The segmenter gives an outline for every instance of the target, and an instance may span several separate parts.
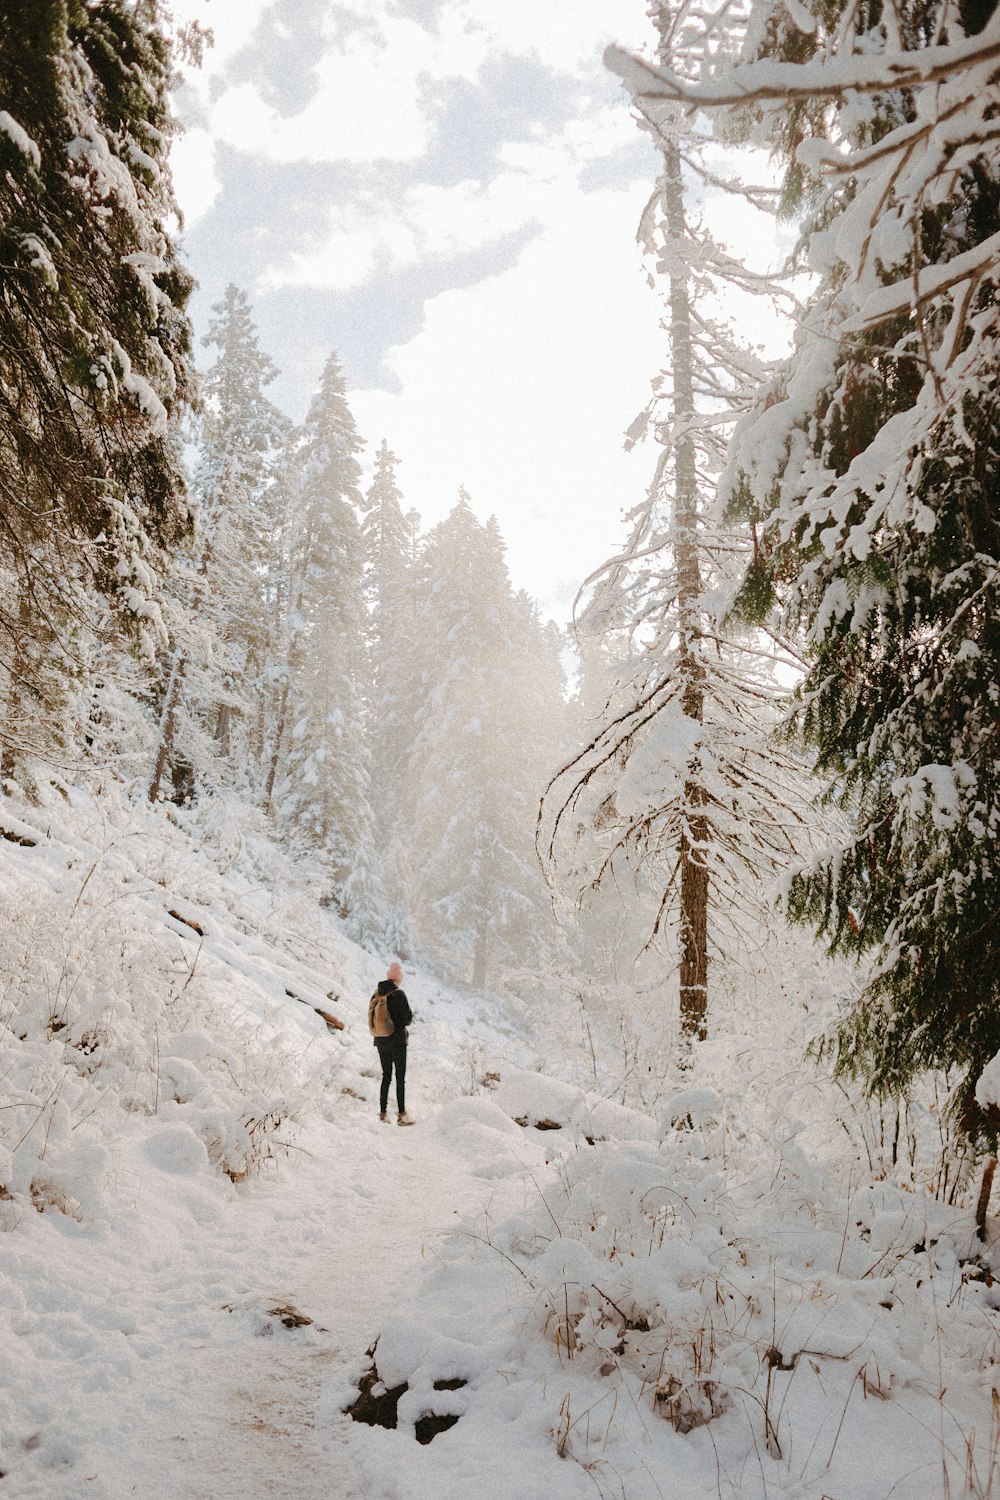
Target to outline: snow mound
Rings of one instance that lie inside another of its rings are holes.
[[[510,1069],[505,1071],[492,1097],[497,1107],[513,1120],[528,1126],[537,1126],[541,1122],[553,1122],[575,1139],[600,1140],[658,1140],[661,1133],[659,1122],[597,1094],[537,1072]]]
[[[208,1151],[203,1141],[189,1125],[183,1123],[156,1125],[147,1134],[142,1150],[144,1159],[162,1171],[185,1175],[208,1170],[210,1165]]]
[[[491,1099],[479,1096],[471,1096],[458,1099],[439,1110],[434,1119],[434,1130],[452,1140],[465,1139],[468,1131],[472,1127],[511,1138],[520,1138],[519,1129],[507,1113]]]

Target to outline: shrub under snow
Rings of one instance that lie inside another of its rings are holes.
[[[184,1172],[207,1168],[239,1183],[283,1147],[288,1126],[317,1093],[310,1040],[325,1029],[309,1003],[329,1005],[323,979],[286,952],[309,941],[288,910],[271,914],[262,905],[262,882],[232,872],[223,884],[215,864],[182,829],[152,813],[120,807],[114,828],[82,796],[71,812],[60,808],[55,835],[47,812],[3,807],[0,846],[0,1063],[5,1107],[0,1114],[0,1212],[12,1223],[26,1207],[63,1212],[83,1221],[101,1217],[117,1141],[128,1129],[145,1129],[144,1155],[162,1169]],[[300,1045],[297,1054],[288,1045],[288,1007],[296,1010]],[[213,810],[211,834],[218,835],[218,814]]]
[[[582,1494],[580,1465],[596,1494],[642,1500],[665,1494],[822,1497],[919,1500],[940,1492],[985,1497],[999,1478],[1000,1290],[980,1256],[970,1213],[956,1211],[926,1193],[872,1180],[806,1153],[794,1132],[784,1139],[724,1127],[705,1110],[702,1129],[678,1128],[632,1114],[632,1140],[621,1130],[631,1112],[616,1107],[616,1136],[590,1144],[579,1122],[593,1120],[594,1098],[532,1074],[501,1086],[499,1102],[566,1121],[561,1132],[545,1136],[552,1164],[532,1174],[525,1208],[502,1222],[471,1224],[456,1238],[402,1315],[388,1319],[375,1351],[379,1375],[389,1385],[408,1384],[398,1412],[401,1426],[444,1408],[432,1382],[458,1376],[469,1383],[451,1399],[463,1422],[437,1444],[452,1467],[502,1441],[522,1449],[525,1498]],[[474,1098],[451,1107],[446,1129],[473,1137],[486,1173],[489,1137],[499,1160],[510,1155],[510,1120],[495,1103]],[[569,1471],[551,1460],[575,1460]]]

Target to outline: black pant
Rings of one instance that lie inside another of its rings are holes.
[[[405,1112],[405,1082],[407,1043],[405,1036],[400,1038],[392,1037],[377,1040],[377,1046],[382,1066],[382,1077],[380,1095],[380,1111],[386,1114],[391,1077],[395,1066],[397,1108],[400,1113]]]

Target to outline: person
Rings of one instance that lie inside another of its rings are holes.
[[[405,1083],[408,1033],[407,1028],[413,1018],[407,996],[401,987],[404,976],[401,965],[395,961],[389,965],[385,979],[380,981],[370,1003],[369,1022],[382,1067],[382,1076],[380,1094],[380,1121],[388,1123],[388,1099],[391,1080],[394,1071],[398,1114],[397,1123],[402,1127],[415,1123],[405,1108]],[[378,1035],[374,1018],[376,1002],[379,996],[385,996],[389,1022],[392,1027],[391,1035]]]

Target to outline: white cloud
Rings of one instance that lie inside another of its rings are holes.
[[[381,258],[398,270],[428,258],[456,256],[479,250],[530,225],[557,226],[577,194],[581,170],[636,138],[627,111],[605,109],[584,120],[571,120],[562,133],[532,142],[505,145],[499,155],[506,168],[486,184],[471,178],[449,187],[418,182],[400,196],[338,204],[330,210],[328,238],[318,250],[303,253],[292,249],[285,264],[273,268],[261,281],[265,288],[293,286],[343,290],[366,283]]]
[[[633,243],[634,225],[643,203],[643,191],[579,193],[567,193],[560,217],[523,251],[515,267],[466,289],[450,291],[428,301],[422,333],[390,353],[389,361],[403,388],[399,396],[383,391],[352,392],[351,401],[359,426],[374,448],[384,434],[401,460],[400,477],[406,500],[432,524],[450,510],[460,484],[468,485],[478,515],[496,514],[507,542],[513,578],[563,617],[575,588],[622,538],[618,515],[638,499],[649,480],[650,455],[622,453],[622,432],[643,405],[663,355],[659,301],[645,284]]]
[[[457,0],[446,7],[461,16],[470,29],[481,29],[489,39],[491,51],[536,58],[547,66],[571,73],[599,65],[605,45],[612,40],[639,45],[649,37],[648,0],[543,0]]]
[[[406,161],[421,157],[428,148],[430,123],[422,101],[422,76],[445,76],[431,36],[419,25],[404,19],[384,17],[377,35],[366,29],[352,33],[338,46],[332,46],[314,66],[318,89],[305,107],[295,115],[283,115],[265,102],[256,86],[246,84],[228,90],[211,110],[212,129],[229,144],[279,163],[338,161],[368,162],[381,160]]]
[[[182,209],[186,225],[190,226],[202,215],[210,209],[221,189],[221,183],[216,173],[214,140],[209,131],[189,127],[183,134],[175,138],[171,146],[170,163],[177,200]]]
[[[393,0],[352,0],[327,9],[328,49],[311,63],[318,88],[303,109],[285,116],[266,101],[259,87],[244,83],[228,88],[210,105],[212,86],[241,47],[251,42],[255,26],[269,7],[264,0],[180,0],[174,8],[181,20],[200,18],[216,31],[216,46],[207,53],[204,69],[186,73],[186,80],[210,111],[211,130],[229,144],[273,161],[417,161],[429,148],[432,123],[423,94],[428,82],[457,79],[475,82],[487,61],[516,57],[532,58],[557,71],[600,73],[602,48],[611,39],[641,41],[649,31],[644,0],[502,0],[442,0],[432,30],[394,13]],[[345,11],[358,19],[356,28],[345,33],[342,24]]]

